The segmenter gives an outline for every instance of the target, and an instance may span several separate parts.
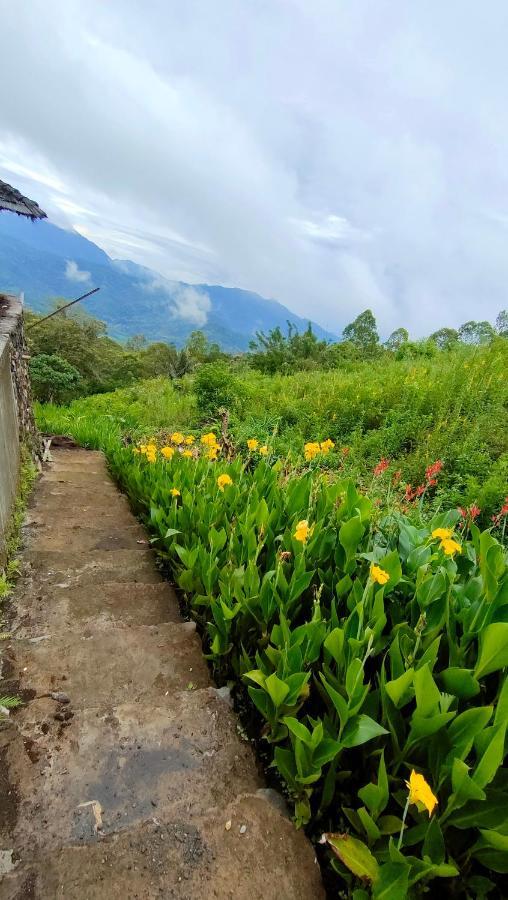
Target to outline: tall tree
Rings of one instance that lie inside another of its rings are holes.
[[[368,309],[363,312],[351,323],[344,328],[343,337],[344,341],[349,341],[357,347],[363,350],[371,350],[375,348],[379,342],[376,320],[371,310]]]
[[[495,331],[499,335],[504,337],[508,337],[508,310],[501,310],[498,315],[496,319]]]
[[[458,331],[459,340],[467,344],[477,345],[482,344],[489,343],[494,335],[494,330],[491,324],[487,321],[475,321],[471,320],[461,325]]]
[[[384,345],[390,350],[394,351],[399,349],[403,344],[408,342],[409,338],[409,334],[406,328],[401,327],[392,332]]]
[[[452,328],[444,327],[431,334],[429,339],[435,343],[440,350],[449,350],[455,345],[456,345],[459,339],[459,334],[457,330]]]

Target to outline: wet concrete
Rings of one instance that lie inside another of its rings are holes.
[[[225,695],[212,687],[194,626],[180,619],[176,598],[157,570],[146,537],[109,480],[102,455],[69,449],[55,451],[55,462],[38,487],[27,518],[25,557],[12,611],[12,640],[5,646],[2,684],[21,692],[27,701],[0,732],[0,900],[86,900],[90,898],[233,898],[237,900],[319,898],[324,895],[313,850],[303,834],[294,829],[282,804],[264,786],[249,744],[240,739],[235,715]]]

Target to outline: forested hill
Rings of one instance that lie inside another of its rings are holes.
[[[198,328],[212,341],[229,351],[245,350],[257,330],[268,331],[279,325],[285,330],[288,318],[302,330],[309,324],[278,302],[244,290],[213,285],[190,285],[166,279],[154,271],[129,261],[114,260],[93,243],[76,232],[64,230],[46,221],[35,223],[20,217],[0,215],[0,291],[24,292],[27,306],[37,311],[44,311],[53,297],[73,298],[93,287],[100,286],[100,293],[86,302],[86,310],[106,323],[111,336],[121,340],[136,334],[144,334],[150,341],[169,341],[181,347],[191,332]],[[337,338],[313,323],[316,337],[333,340]]]

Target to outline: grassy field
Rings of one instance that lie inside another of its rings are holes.
[[[138,382],[132,387],[79,400],[66,409],[49,405],[37,409],[41,426],[49,431],[78,431],[83,417],[93,416],[99,430],[103,424],[135,437],[150,437],[180,428],[196,432],[202,424],[213,424],[221,407],[229,408],[231,437],[241,447],[252,436],[268,446],[275,455],[297,464],[306,441],[333,439],[337,451],[327,459],[327,465],[351,477],[364,488],[372,489],[372,472],[382,458],[389,461],[382,487],[395,475],[402,495],[409,483],[414,489],[425,481],[425,469],[439,459],[444,464],[435,489],[426,493],[426,501],[438,505],[480,508],[479,521],[486,526],[502,506],[508,486],[508,341],[502,339],[487,348],[464,348],[429,359],[399,360],[391,358],[353,363],[340,370],[303,372],[288,376],[265,376],[237,365],[213,364],[203,367],[196,377],[186,377],[176,385],[164,378]],[[87,428],[82,439],[93,440]]]

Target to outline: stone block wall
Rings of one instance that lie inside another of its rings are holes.
[[[24,336],[22,303],[18,298],[7,295],[0,295],[0,567],[3,563],[5,556],[5,538],[17,489],[19,473],[21,443],[27,447],[35,462],[39,464],[41,457],[41,446],[34,420],[28,366],[28,357]]]

